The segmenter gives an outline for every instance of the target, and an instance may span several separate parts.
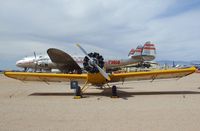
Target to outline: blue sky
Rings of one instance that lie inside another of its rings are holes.
[[[80,43],[89,52],[96,51],[109,58],[126,58],[128,53],[131,48],[136,48],[138,44],[143,44],[147,41],[151,41],[156,45],[157,51],[157,60],[183,60],[187,61],[194,60],[200,60],[200,35],[199,31],[200,27],[200,0],[169,0],[165,1],[161,0],[154,0],[150,1],[144,0],[75,0],[36,0],[32,1],[22,0],[2,0],[0,6],[0,69],[15,69],[15,62],[23,57],[33,55],[34,50],[38,54],[46,54],[46,50],[53,47],[61,49],[72,55],[82,55],[82,53],[76,48],[75,43]]]

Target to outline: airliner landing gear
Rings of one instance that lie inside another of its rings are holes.
[[[25,67],[24,70],[24,72],[26,72],[30,69],[26,67]]]
[[[112,86],[112,94],[111,98],[119,98],[117,94],[117,88],[114,84],[114,86]]]

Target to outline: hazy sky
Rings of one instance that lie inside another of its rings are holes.
[[[143,44],[147,41],[151,41],[156,45],[157,51],[157,60],[200,60],[200,0],[0,0],[0,69],[8,69],[15,68],[15,62],[23,57],[33,55],[34,50],[38,54],[45,54],[48,48],[55,47],[64,50],[70,54],[83,55],[75,45],[75,43],[80,43],[88,52],[97,51],[106,57],[115,58],[126,58],[128,53],[131,48],[135,48],[139,44]]]

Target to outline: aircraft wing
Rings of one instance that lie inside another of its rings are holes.
[[[5,75],[8,77],[16,79],[23,81],[35,81],[52,82],[69,82],[71,80],[75,80],[81,83],[85,83],[85,82],[87,79],[87,74],[63,74],[47,73],[37,73],[21,72],[4,72],[4,76]]]
[[[47,50],[47,52],[52,62],[53,62],[57,65],[58,69],[65,73],[67,73],[71,71],[72,73],[75,70],[76,71],[80,73],[81,73],[81,69],[80,67],[74,60],[70,55],[65,52],[58,49],[52,48],[51,48]]]
[[[86,74],[64,74],[44,73],[38,73],[20,72],[4,72],[5,76],[24,81],[35,81],[54,82],[68,82],[72,80],[75,80],[79,82],[80,83],[84,83],[87,81],[94,85],[97,84],[105,84],[106,82],[105,78],[99,74],[95,74],[91,76],[92,75]],[[191,74],[195,72],[196,68],[194,67],[190,67],[192,68],[178,69],[162,70],[150,71],[144,72],[146,71],[140,72],[136,72],[122,73],[110,74],[111,81],[107,81],[110,82],[128,81],[147,80],[161,79],[176,78],[180,78]]]
[[[194,67],[189,67],[191,68],[179,69],[162,70],[149,71],[145,72],[137,72],[121,73],[111,74],[110,79],[111,77],[111,82],[125,81],[129,81],[146,80],[163,79],[176,78],[180,78],[191,74],[195,72],[196,70],[196,68]]]

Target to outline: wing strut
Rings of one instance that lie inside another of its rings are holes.
[[[82,93],[86,91],[89,87],[88,83],[89,85],[88,81],[89,80],[87,80],[81,89],[81,91]]]

